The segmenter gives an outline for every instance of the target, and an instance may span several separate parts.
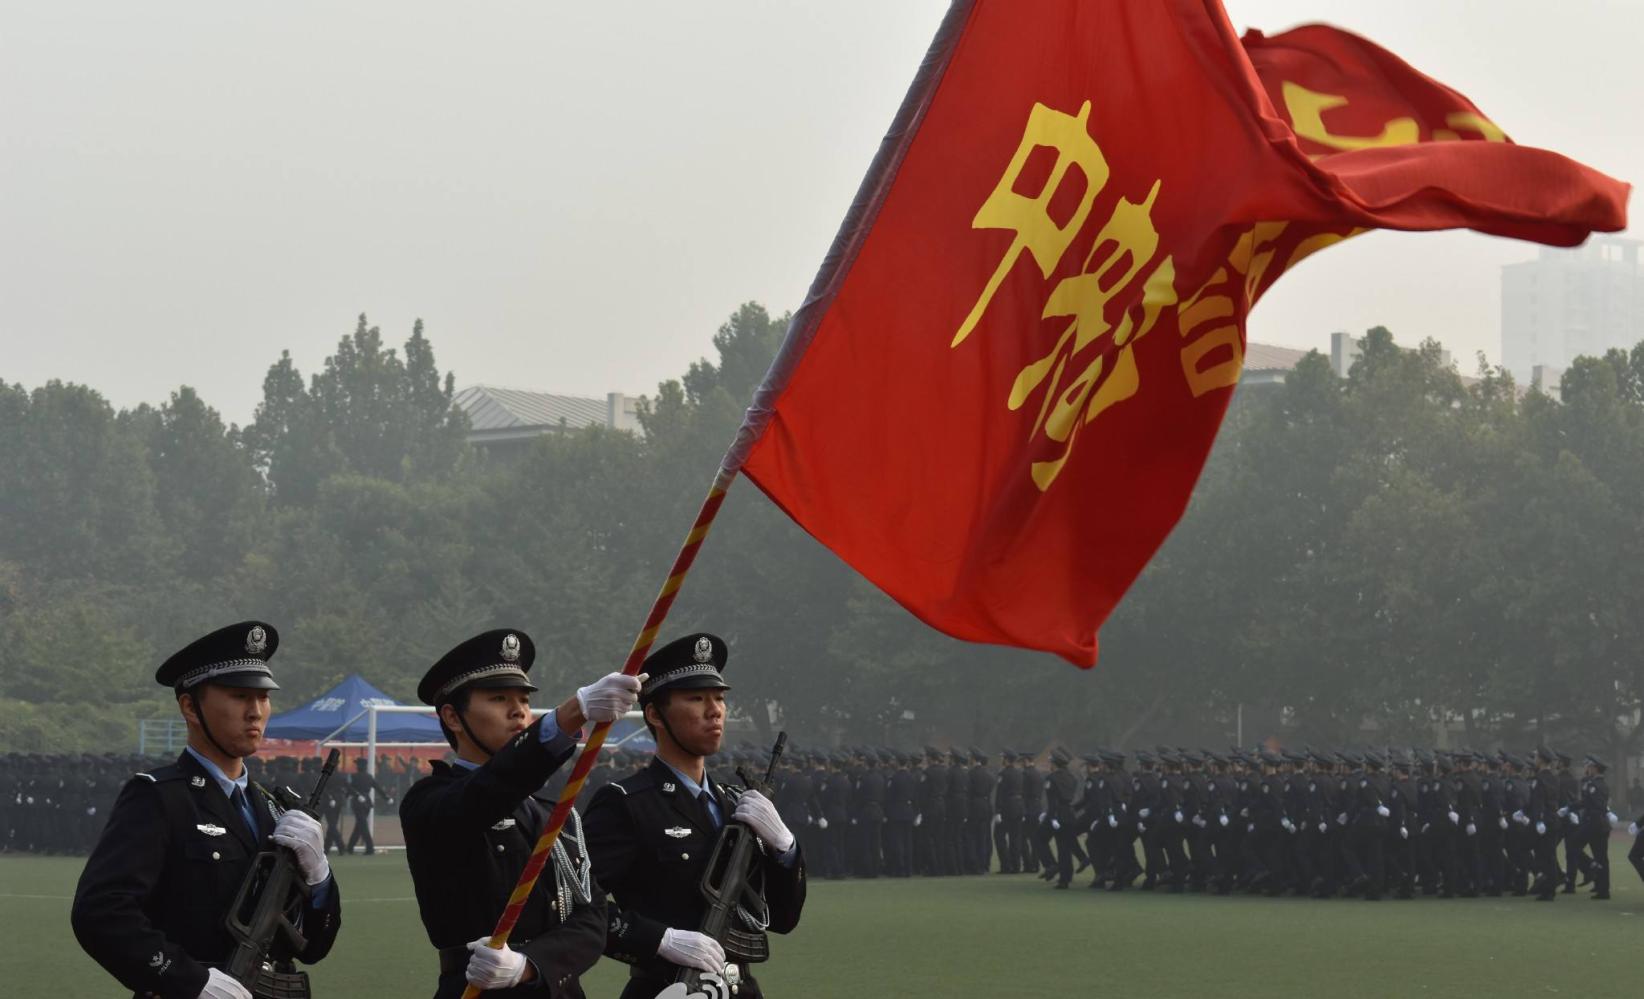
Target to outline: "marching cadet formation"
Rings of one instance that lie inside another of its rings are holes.
[[[1609,898],[1609,832],[1622,823],[1609,806],[1605,761],[1589,755],[1578,768],[1568,755],[1542,747],[1525,756],[1448,751],[1329,753],[1234,749],[1228,753],[1162,748],[1130,754],[1105,750],[1075,758],[1056,748],[1046,772],[1036,768],[1036,754],[1003,752],[998,767],[979,749],[926,749],[923,754],[862,748],[794,755],[775,804],[808,848],[821,877],[905,877],[911,874],[984,874],[996,858],[1002,873],[1035,872],[1062,890],[1088,868],[1091,889],[1359,897],[1367,900],[1518,895],[1547,901],[1589,885],[1594,900]],[[1627,826],[1635,841],[1628,860],[1644,880],[1644,816]]]
[[[1524,755],[1454,751],[1352,752],[1160,749],[1127,754],[1105,750],[1079,757],[1053,749],[1048,771],[1039,768],[1036,754],[1006,751],[994,757],[977,749],[926,749],[920,752],[857,747],[825,752],[788,751],[779,781],[775,807],[806,846],[814,874],[827,879],[1033,873],[1063,889],[1089,869],[1091,889],[1383,898],[1532,896],[1545,901],[1587,886],[1597,901],[1609,898],[1608,837],[1624,823],[1635,841],[1628,859],[1644,880],[1644,815],[1627,824],[1611,810],[1604,761],[1589,755],[1579,766],[1566,754],[1545,748]],[[643,763],[619,751],[590,774],[590,786]]]
[[[252,999],[253,993],[224,969],[235,945],[224,920],[259,851],[285,850],[303,886],[282,904],[301,936],[276,940],[265,967],[306,999],[307,979],[295,967],[324,959],[341,929],[342,890],[328,863],[331,844],[351,851],[377,801],[398,799],[415,895],[433,953],[428,967],[437,999],[474,987],[499,998],[539,992],[579,999],[580,976],[604,956],[630,966],[623,999],[674,996],[688,970],[702,997],[760,999],[753,966],[770,958],[768,934],[794,931],[804,906],[808,863],[824,878],[977,875],[1037,873],[1061,890],[1088,869],[1090,888],[1362,898],[1528,896],[1547,902],[1590,885],[1593,900],[1610,898],[1609,837],[1622,821],[1611,809],[1604,761],[1540,748],[1529,754],[1452,751],[1101,750],[1078,758],[1057,747],[1041,771],[1037,753],[968,749],[792,751],[781,759],[772,798],[724,779],[739,763],[763,771],[766,755],[752,748],[724,753],[728,647],[714,635],[691,634],[655,650],[638,675],[604,674],[537,718],[531,708],[534,643],[517,628],[486,632],[452,647],[425,674],[417,695],[436,711],[453,755],[410,786],[371,778],[362,764],[318,808],[333,820],[329,838],[320,821],[263,782],[303,786],[319,769],[304,760],[255,761],[277,686],[269,663],[280,642],[273,626],[251,620],[209,633],[168,658],[155,677],[175,694],[189,740],[178,761],[126,778],[105,815],[111,759],[77,759],[79,774],[13,756],[0,763],[0,828],[7,850],[90,850],[72,905],[72,929],[85,952],[144,999]],[[611,753],[589,775],[541,877],[528,895],[510,899],[567,777],[579,730],[621,717],[637,703],[657,748],[654,754]],[[748,886],[722,936],[699,932],[708,904],[700,888],[725,823],[736,822],[755,837]],[[506,945],[490,947],[491,928],[506,905],[519,916]],[[1638,817],[1629,861],[1644,879],[1644,816]],[[345,804],[355,813],[355,837],[343,844],[336,820]]]

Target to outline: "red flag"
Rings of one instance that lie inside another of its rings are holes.
[[[1248,309],[1279,274],[1309,254],[1367,228],[1467,228],[1565,246],[1624,225],[1626,186],[1553,153],[1516,146],[1468,100],[1358,37],[1319,25],[1240,43],[1216,0],[962,0],[953,6],[730,456],[798,523],[914,613],[940,630],[964,639],[1052,651],[1084,666],[1095,663],[1098,628],[1181,516],[1240,375]]]

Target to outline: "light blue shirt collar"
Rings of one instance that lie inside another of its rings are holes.
[[[232,800],[233,790],[237,786],[244,795],[249,793],[249,771],[242,765],[242,772],[239,778],[235,779],[228,778],[223,772],[220,767],[190,746],[185,746],[186,751],[197,760],[222,790],[224,796]]]
[[[702,797],[702,785],[687,777],[663,757],[659,756],[655,760],[674,773],[674,774],[690,793],[690,797]],[[713,788],[713,777],[709,777],[709,772],[705,766],[702,770],[702,782]]]

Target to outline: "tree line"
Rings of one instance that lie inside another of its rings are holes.
[[[1378,327],[1345,379],[1314,352],[1278,384],[1241,387],[1185,519],[1104,629],[1102,662],[1088,674],[1044,655],[954,642],[926,628],[821,548],[748,485],[735,487],[664,632],[709,629],[731,640],[733,697],[761,739],[782,726],[804,741],[1004,746],[1251,742],[1271,736],[1292,744],[1552,744],[1637,755],[1644,657],[1644,345],[1574,362],[1555,397],[1488,367],[1465,379],[1432,342],[1402,350]],[[231,426],[189,387],[161,403],[117,411],[91,387],[56,381],[30,389],[0,382],[0,750],[99,751],[133,746],[136,719],[175,711],[151,675],[162,657],[205,630],[251,616],[281,629],[276,709],[297,706],[354,670],[403,701],[432,660],[461,638],[493,626],[521,627],[535,637],[543,688],[553,692],[619,665],[788,322],[749,302],[714,333],[713,352],[646,400],[639,435],[597,427],[546,435],[506,460],[476,449],[420,321],[397,349],[365,318],[306,379],[286,353],[270,365],[252,422]]]

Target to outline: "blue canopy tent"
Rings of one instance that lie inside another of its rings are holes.
[[[357,674],[351,674],[329,691],[298,708],[276,715],[270,721],[264,733],[267,738],[301,741],[328,740],[356,743],[364,742],[368,739],[369,706],[397,706],[398,703]],[[439,725],[432,714],[384,713],[378,715],[376,740],[388,743],[445,743]]]

